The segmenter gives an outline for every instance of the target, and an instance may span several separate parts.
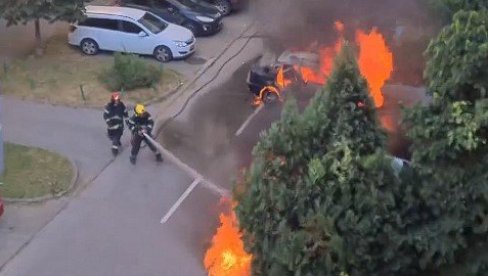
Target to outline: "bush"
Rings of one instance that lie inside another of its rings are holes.
[[[158,68],[155,66],[147,63],[141,58],[133,54],[116,53],[114,56],[114,62],[112,67],[101,75],[101,81],[106,84],[109,89],[114,91],[117,90],[131,90],[139,88],[143,88],[152,87],[160,81],[162,76],[162,68]]]

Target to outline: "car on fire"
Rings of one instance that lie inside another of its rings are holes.
[[[289,84],[297,85],[301,86],[308,85],[308,81],[304,80],[298,70],[303,67],[318,71],[320,70],[320,60],[319,55],[311,52],[299,51],[288,51],[284,51],[277,59],[272,53],[265,53],[258,62],[252,65],[246,81],[249,89],[256,97],[256,101],[260,101],[266,104],[272,103],[276,101],[280,98],[281,91]]]

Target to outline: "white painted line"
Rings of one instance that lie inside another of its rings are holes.
[[[165,215],[161,220],[160,223],[162,224],[166,223],[173,214],[181,204],[192,191],[201,181],[200,177],[199,179],[195,179],[191,184],[179,198],[176,202]]]
[[[188,165],[183,162],[175,156],[170,152],[164,148],[152,138],[145,134],[145,136],[153,145],[157,147],[160,153],[164,155],[165,158],[169,160],[181,169],[190,175],[195,179],[200,179],[203,183],[204,186],[217,194],[222,197],[229,197],[231,194],[231,192],[217,185],[206,179],[200,174],[195,170]]]
[[[244,122],[238,130],[236,131],[235,136],[239,136],[244,130],[254,117],[263,109],[264,105],[265,104],[261,104]]]

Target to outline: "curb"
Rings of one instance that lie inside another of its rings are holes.
[[[79,177],[79,171],[78,167],[74,161],[73,159],[66,157],[71,165],[73,171],[73,175],[69,185],[68,188],[58,193],[54,194],[50,194],[43,196],[32,198],[28,198],[24,199],[20,198],[19,199],[15,198],[8,198],[2,197],[2,198],[5,203],[9,203],[13,204],[18,203],[39,203],[53,199],[60,198],[73,191],[75,187]]]

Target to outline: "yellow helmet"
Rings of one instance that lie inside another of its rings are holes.
[[[145,111],[145,109],[144,105],[140,104],[137,104],[134,109],[135,113],[137,116],[141,116]]]

